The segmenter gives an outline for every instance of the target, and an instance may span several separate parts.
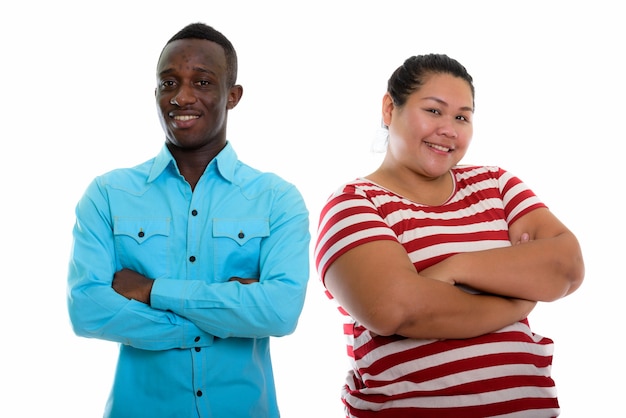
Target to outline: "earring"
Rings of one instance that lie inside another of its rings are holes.
[[[389,138],[389,134],[388,127],[382,124],[382,126],[376,129],[372,142],[371,146],[371,150],[376,153],[384,153],[386,150]]]

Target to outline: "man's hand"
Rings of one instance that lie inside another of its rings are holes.
[[[150,305],[150,295],[153,284],[154,281],[136,272],[129,269],[124,269],[115,273],[112,284],[112,288],[118,293],[126,298],[136,300]]]
[[[236,281],[243,284],[249,284],[259,282],[259,279],[249,278],[232,277],[228,280],[231,281]]]

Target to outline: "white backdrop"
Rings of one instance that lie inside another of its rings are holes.
[[[522,178],[581,239],[587,267],[586,281],[577,293],[559,302],[539,305],[529,318],[536,332],[556,340],[554,369],[564,417],[619,416],[623,394],[624,355],[620,345],[624,311],[623,224],[621,165],[625,139],[624,25],[616,3],[610,0],[580,1],[352,1],[164,1],[48,2],[41,0],[14,3],[0,14],[3,142],[0,167],[3,287],[1,310],[3,321],[0,417],[100,417],[113,375],[116,344],[73,336],[65,309],[65,282],[75,203],[92,177],[116,167],[133,165],[156,155],[163,141],[154,101],[156,59],[167,39],[186,24],[199,20],[214,26],[230,38],[238,51],[243,100],[229,115],[229,138],[243,161],[262,169],[275,172],[299,186],[310,210],[313,237],[319,211],[328,194],[342,182],[373,171],[383,155],[370,151],[380,122],[380,104],[388,76],[408,55],[443,52],[463,62],[475,79],[477,108],[473,143],[464,163],[498,164]],[[298,329],[293,335],[272,341],[280,405],[285,418],[342,417],[339,392],[347,366],[340,318],[325,298],[313,267],[308,296]]]

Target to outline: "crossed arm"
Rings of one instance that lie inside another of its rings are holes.
[[[154,280],[146,277],[141,274],[126,268],[115,273],[112,283],[112,288],[118,293],[128,299],[131,299],[150,305],[150,295],[154,281]],[[237,281],[243,284],[248,284],[258,282],[260,279],[232,277],[228,281]]]
[[[576,238],[548,209],[542,208],[533,211],[525,215],[512,225],[509,232],[512,243],[524,244],[484,251],[457,254],[420,273],[425,276],[455,284],[466,285],[484,292],[509,297],[548,302],[556,300],[572,293],[581,285],[584,275],[584,265],[580,247]]]
[[[328,269],[325,276],[325,285],[338,302],[358,321],[375,333],[383,335],[397,334],[412,338],[468,338],[492,332],[526,317],[539,300],[554,300],[573,292],[582,282],[584,271],[579,245],[574,235],[546,209],[538,209],[520,218],[510,229],[511,242],[523,244],[504,248],[455,255],[431,268],[417,273],[401,244],[391,241],[380,241],[364,244],[348,251],[336,260]],[[449,284],[455,283],[471,286],[487,294],[471,294]]]

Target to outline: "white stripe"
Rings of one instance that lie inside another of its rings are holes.
[[[446,396],[438,396],[416,397],[404,399],[399,399],[382,403],[377,403],[364,400],[346,394],[347,401],[356,408],[366,410],[378,411],[389,408],[407,408],[412,407],[441,408],[467,407],[484,405],[503,402],[517,399],[532,398],[552,398],[556,397],[556,388],[551,388],[531,387],[517,388],[506,389],[479,394]],[[374,395],[378,393],[377,390],[366,388],[360,391],[367,395]]]
[[[512,332],[521,332],[535,343],[530,343],[519,341],[492,342],[474,345],[467,347],[460,347],[456,349],[438,353],[409,362],[402,363],[389,370],[391,376],[386,376],[384,372],[378,375],[363,375],[378,380],[393,380],[398,376],[398,372],[404,373],[408,370],[418,370],[421,363],[425,363],[429,367],[442,365],[456,360],[490,354],[509,352],[515,352],[528,353],[540,356],[553,356],[554,344],[536,344],[545,337],[531,332],[525,324],[518,322],[498,331],[495,333]],[[387,356],[428,345],[437,340],[422,340],[406,338],[389,343],[370,351],[358,361],[359,370],[370,367],[375,362]],[[366,331],[354,341],[355,350],[368,343],[371,339],[370,333]]]
[[[490,178],[471,184],[466,185],[465,187],[461,189],[455,194],[454,198],[450,200],[450,203],[455,203],[469,196],[486,190],[493,189],[499,192],[499,186],[498,182],[494,179]]]
[[[489,172],[496,172],[500,169],[494,166],[478,166],[474,168],[474,169],[462,172],[456,172],[456,178],[460,180],[471,178],[476,176],[482,174]],[[459,167],[462,168],[464,167]]]
[[[542,417],[555,417],[560,415],[560,408],[550,408],[552,409],[530,410],[526,410],[512,413],[493,416],[490,418],[524,418],[533,417],[537,418]]]
[[[410,260],[414,263],[418,260],[425,260],[441,254],[445,254],[467,252],[477,251],[500,247],[505,247],[511,244],[507,241],[481,241],[477,242],[463,242],[443,243],[435,245],[409,253]]]
[[[511,223],[511,220],[521,212],[534,204],[538,203],[542,203],[541,202],[538,197],[534,196],[529,198],[528,198],[521,202],[512,210],[507,219],[507,222]]]
[[[499,180],[501,188],[502,190],[504,187],[511,179],[515,177],[511,172],[506,171],[500,176]]]
[[[384,227],[379,228],[371,228],[365,231],[359,231],[353,234],[347,236],[339,240],[328,248],[320,260],[319,267],[320,271],[324,270],[326,264],[331,257],[335,255],[335,253],[344,248],[348,245],[362,239],[374,236],[392,236],[395,238],[388,228]]]
[[[346,209],[360,207],[366,207],[371,209],[375,209],[371,203],[366,199],[352,199],[340,202],[331,207],[325,215],[320,221],[319,226],[320,231],[328,222],[331,217],[342,211]]]
[[[441,366],[464,359],[503,353],[525,353],[541,357],[550,357],[553,353],[553,348],[551,344],[545,345],[523,342],[493,342],[454,349],[398,364],[387,369],[377,375],[363,374],[364,378],[382,381],[391,381],[404,374],[427,368]],[[395,346],[391,346],[386,348],[382,347],[367,354],[368,355],[359,360],[359,371],[368,368],[374,361],[388,356],[391,351],[398,353],[404,351]],[[386,355],[382,357],[376,351],[381,350]],[[386,346],[395,344],[393,343]]]
[[[431,219],[436,220],[453,220],[464,219],[469,217],[473,217],[486,211],[496,208],[503,208],[502,200],[496,198],[484,199],[468,207],[456,211],[436,212],[430,212],[427,208],[411,205],[404,209],[398,209],[388,215],[384,218],[387,223],[392,226],[397,223],[408,219],[415,220]]]
[[[344,229],[352,226],[355,224],[364,223],[370,221],[380,222],[381,220],[378,215],[369,213],[358,213],[348,216],[332,225],[324,234],[320,236],[318,247],[323,248],[327,243],[330,238],[334,238],[334,236]],[[383,235],[389,235],[393,233],[387,229],[387,232]],[[363,232],[368,235],[373,235],[366,230]]]
[[[505,220],[496,220],[468,225],[459,225],[443,226],[439,225],[429,226],[419,226],[413,229],[409,230],[398,236],[399,242],[409,242],[417,238],[439,235],[448,235],[455,234],[460,235],[469,233],[471,234],[479,232],[494,231],[507,231],[508,227]]]

